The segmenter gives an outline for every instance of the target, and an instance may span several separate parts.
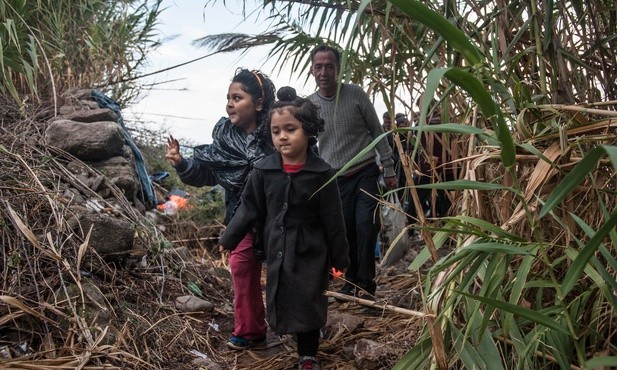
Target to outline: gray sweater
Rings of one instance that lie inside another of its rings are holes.
[[[336,96],[331,98],[323,98],[317,91],[308,98],[320,108],[320,115],[325,121],[325,131],[319,135],[319,152],[321,157],[337,171],[364,149],[376,138],[384,132],[374,108],[367,94],[360,86],[349,84],[342,84],[337,101]],[[392,151],[385,137],[377,144],[376,149],[379,154],[380,160],[384,167],[384,173],[386,177],[395,176],[393,166]],[[375,163],[376,152],[372,150],[366,153],[355,165],[348,169],[343,175],[348,174],[369,163]]]

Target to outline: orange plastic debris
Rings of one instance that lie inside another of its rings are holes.
[[[342,277],[344,273],[341,271],[340,271],[333,267],[332,270],[332,274],[335,279],[338,279]]]

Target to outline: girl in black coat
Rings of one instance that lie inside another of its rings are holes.
[[[256,163],[249,177],[237,210],[220,240],[221,247],[232,251],[255,222],[263,222],[267,265],[266,298],[267,320],[271,328],[279,334],[296,334],[299,359],[299,369],[319,369],[319,363],[315,356],[318,350],[320,330],[326,323],[328,302],[324,292],[328,286],[328,273],[331,266],[343,271],[349,264],[348,247],[338,188],[334,177],[334,170],[313,151],[312,146],[318,133],[323,130],[323,121],[318,114],[318,109],[310,100],[296,97],[293,88],[282,88],[278,94],[280,100],[273,105],[268,122],[273,143],[278,152]]]

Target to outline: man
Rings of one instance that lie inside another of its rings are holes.
[[[392,127],[392,120],[390,115],[388,111],[387,111],[383,113],[382,120],[383,124],[382,125],[384,132],[388,132],[391,131]],[[392,134],[390,134],[386,136],[388,143],[391,148],[392,149],[395,163],[396,163],[396,159],[398,155],[398,152],[397,152],[393,141]]]
[[[438,182],[443,182],[455,180],[455,172],[451,165],[447,166],[443,165],[450,162],[450,152],[447,147],[447,142],[444,142],[447,136],[439,132],[427,132],[422,133],[420,140],[420,147],[416,155],[415,161],[418,166],[418,170],[414,177],[414,181],[416,185],[423,185]],[[442,217],[447,216],[451,203],[450,199],[446,190],[440,189],[417,189],[418,196],[422,205],[425,215],[429,217]],[[427,118],[427,125],[436,125],[441,124],[441,115],[439,105],[433,100],[431,104],[430,114]],[[414,222],[417,217],[416,210],[412,203],[406,211],[410,218],[410,222]],[[421,98],[419,98],[416,105],[421,106]]]
[[[383,119],[383,128],[386,132],[391,130],[392,122],[390,115],[388,111],[384,112],[382,117]]]
[[[374,108],[368,96],[359,86],[342,83],[337,95],[337,80],[340,70],[340,54],[338,50],[322,44],[311,51],[311,70],[316,82],[318,90],[308,98],[320,107],[320,114],[325,122],[325,130],[319,137],[319,152],[323,159],[338,171],[376,138],[384,132]],[[337,178],[343,209],[349,246],[351,264],[346,273],[347,282],[339,292],[345,294],[363,296],[367,298],[373,298],[376,289],[375,276],[375,258],[374,254],[379,224],[375,214],[377,201],[365,193],[378,195],[377,185],[379,173],[375,150],[370,150],[342,174]],[[377,144],[376,148],[384,168],[385,183],[388,188],[395,188],[397,183],[393,167],[392,150],[385,139]]]
[[[398,153],[398,147],[393,149],[396,151],[398,160],[395,164],[395,172],[398,179],[398,183],[397,187],[400,189],[398,195],[403,205],[409,202],[409,193],[407,187],[406,175],[404,171],[402,162]],[[411,150],[411,131],[398,133],[404,155],[408,156]],[[411,126],[410,122],[404,113],[396,113],[395,118],[395,122],[396,128],[405,128]]]

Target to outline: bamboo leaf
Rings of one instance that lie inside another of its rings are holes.
[[[442,123],[438,125],[422,125],[422,127],[416,126],[395,128],[390,131],[402,134],[418,131],[425,132],[437,132],[453,134],[474,135],[491,145],[499,145],[499,142],[492,132],[487,132],[486,130],[471,126],[462,124],[448,123]]]
[[[450,181],[428,184],[419,185],[415,185],[416,188],[423,189],[436,189],[459,190],[501,190],[508,189],[513,190],[513,189],[505,187],[499,184],[481,182],[477,181],[469,180],[453,180],[455,181]]]
[[[515,234],[507,232],[497,225],[478,218],[460,215],[456,219],[462,222],[463,227],[468,229],[472,225],[483,230],[485,230],[494,235],[498,239],[502,239],[507,240],[513,242],[522,242],[527,240]]]
[[[494,120],[496,134],[501,146],[501,158],[505,167],[509,167],[514,166],[516,154],[512,137],[509,128],[505,122],[502,114],[497,105],[479,80],[469,73],[459,69],[451,68],[445,72],[445,76],[451,81],[469,93],[473,99],[480,107],[484,115],[489,119]]]
[[[518,255],[534,255],[538,247],[537,245],[525,246],[524,245],[518,246],[513,245],[509,244],[499,243],[494,242],[492,243],[474,243],[467,246],[462,249],[471,249],[484,252],[491,253],[496,253]]]
[[[457,329],[456,325],[451,325],[452,331],[452,338],[457,352],[463,365],[468,369],[488,369],[488,366],[484,359],[476,349],[476,348],[466,337],[461,331]]]
[[[591,239],[583,248],[571,265],[564,277],[561,288],[564,296],[572,289],[580,277],[591,258],[604,239],[617,225],[617,208],[600,228]]]
[[[430,257],[431,259],[430,252],[425,246],[412,261],[408,268],[411,271],[419,271],[420,268]],[[433,242],[436,249],[440,248],[454,231],[449,230],[447,231],[438,231],[433,234]]]
[[[417,342],[413,348],[399,360],[392,370],[422,370],[426,368],[426,365],[430,358],[431,353],[432,349],[432,343],[429,337],[425,339]]]
[[[546,315],[540,312],[502,301],[490,298],[473,295],[460,291],[456,291],[465,296],[479,301],[488,305],[525,318],[530,320],[538,324],[555,330],[562,333],[568,334],[568,331],[555,321]]]
[[[603,367],[617,367],[617,356],[607,356],[605,357],[595,357],[586,361],[585,364],[585,368],[592,369]]]
[[[375,147],[381,140],[385,140],[385,138],[388,133],[383,133],[376,138],[366,147],[362,150],[348,162],[330,179],[323,185],[318,189],[317,189],[313,195],[317,193],[333,181],[335,181],[337,177],[343,173],[348,169],[359,162],[367,153],[373,151]]]
[[[615,147],[600,145],[589,152],[564,178],[547,199],[538,216],[540,218],[545,216],[554,209],[557,205],[561,203],[572,190],[581,183],[586,176],[595,168],[596,164],[604,154],[608,154],[612,162],[613,168],[617,170],[617,147]]]
[[[482,57],[477,47],[473,45],[465,34],[450,23],[446,18],[430,9],[425,5],[419,1],[415,0],[389,0],[397,7],[411,18],[423,24],[441,36],[455,49],[462,53],[472,66],[482,62]]]

